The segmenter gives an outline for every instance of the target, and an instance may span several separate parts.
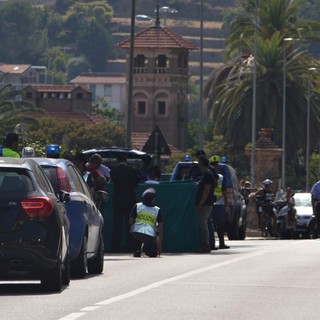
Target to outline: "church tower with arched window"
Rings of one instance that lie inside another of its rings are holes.
[[[157,14],[155,25],[136,33],[134,40],[134,52],[132,114],[132,132],[152,132],[157,125],[163,134],[167,142],[183,151],[187,146],[188,116],[188,89],[189,71],[188,66],[189,54],[189,50],[197,50],[197,47],[193,45],[168,28],[160,25],[159,12],[159,8],[157,5]],[[130,39],[127,39],[117,45],[120,48],[127,49],[129,59]]]

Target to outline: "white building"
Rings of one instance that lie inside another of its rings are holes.
[[[118,110],[124,113],[127,107],[127,84],[125,76],[103,73],[84,73],[71,80],[69,84],[77,85],[86,86],[92,91],[92,95],[93,103],[100,103],[101,100],[107,102],[109,108],[113,108]]]

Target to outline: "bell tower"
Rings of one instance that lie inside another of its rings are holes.
[[[189,55],[189,50],[195,50],[199,49],[165,26],[161,26],[159,15],[159,5],[157,5],[155,24],[135,34],[133,81],[132,130],[135,132],[152,132],[157,125],[163,134],[167,142],[181,150],[185,150],[187,146],[188,114],[188,89],[189,71],[188,67]],[[130,39],[126,39],[118,44],[118,48],[123,48],[127,50],[127,62],[129,62]]]

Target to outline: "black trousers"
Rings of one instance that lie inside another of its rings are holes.
[[[124,247],[125,252],[132,252],[132,238],[129,232],[129,216],[132,209],[135,203],[135,199],[126,200],[124,198],[122,202],[118,201],[113,201],[113,219],[114,217],[113,223],[112,246],[112,252],[121,252],[123,248],[122,243],[123,239],[125,239],[125,249]]]
[[[157,257],[157,238],[151,236],[136,232],[133,232],[132,235],[135,240],[134,243],[134,251],[141,251],[141,246],[143,243],[143,250],[147,256],[152,257]]]

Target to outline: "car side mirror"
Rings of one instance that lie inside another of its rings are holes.
[[[68,192],[61,190],[59,192],[59,198],[60,202],[64,203],[64,204],[69,202],[71,201],[70,196],[70,194]]]

